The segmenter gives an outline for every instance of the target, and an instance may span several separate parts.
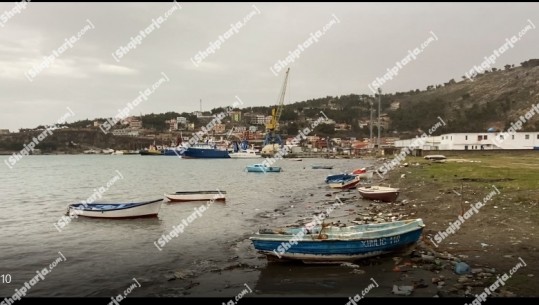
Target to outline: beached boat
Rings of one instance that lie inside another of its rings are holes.
[[[366,199],[383,201],[386,202],[392,202],[396,200],[399,194],[399,189],[395,188],[380,186],[365,186],[363,187],[358,187],[357,189],[361,196]]]
[[[351,174],[343,173],[344,174],[340,174],[328,175],[325,180],[326,183],[336,183],[346,181],[355,178],[356,176]]]
[[[292,158],[294,159],[289,159],[292,161],[302,161],[302,158]]]
[[[273,167],[269,166],[269,167],[263,164],[255,164],[246,167],[247,171],[248,172],[279,172],[281,171],[281,167]]]
[[[444,160],[447,158],[443,155],[427,155],[423,158],[425,159],[430,160]]]
[[[311,168],[314,169],[333,169],[333,166],[331,165],[312,165]]]
[[[155,200],[135,203],[91,203],[87,204],[81,203],[73,204],[69,205],[67,214],[71,216],[75,215],[84,217],[101,218],[110,218],[115,219],[130,218],[153,217],[157,217],[160,208],[163,201],[162,199]]]
[[[207,201],[211,200],[216,201],[226,201],[226,191],[183,191],[181,192],[176,192],[173,194],[165,194],[164,196],[170,201],[174,202],[195,201]]]
[[[356,176],[354,176],[354,177],[347,180],[343,180],[335,182],[329,182],[328,184],[330,188],[343,189],[350,189],[356,187],[359,182],[360,182],[360,178]]]
[[[356,169],[350,174],[358,176],[363,179],[370,180],[373,178],[374,171],[369,171],[365,168],[360,168],[362,169]]]
[[[298,260],[308,263],[334,263],[354,261],[365,258],[390,253],[414,244],[419,240],[424,227],[422,219],[414,219],[401,221],[343,227],[325,226],[317,226],[309,230],[305,227],[281,229],[276,231],[264,229],[250,237],[255,249],[273,260]]]

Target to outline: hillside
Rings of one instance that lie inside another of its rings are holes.
[[[491,127],[504,130],[521,115],[528,111],[533,103],[539,102],[539,64],[532,62],[537,65],[533,67],[524,66],[491,72],[480,75],[472,81],[467,79],[457,82],[449,82],[440,87],[413,93],[396,93],[390,97],[391,101],[400,103],[400,109],[388,113],[392,120],[392,129],[399,131],[410,131],[418,127],[425,130],[429,128],[439,115],[448,124],[442,132],[469,132],[486,130]],[[523,126],[523,131],[539,130],[539,114],[528,123]]]

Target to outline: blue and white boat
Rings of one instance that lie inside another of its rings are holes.
[[[264,164],[253,164],[255,165],[246,166],[247,172],[279,172],[281,171],[281,167],[277,167],[267,166]]]
[[[157,217],[158,213],[163,202],[163,199],[149,201],[132,203],[90,203],[86,204],[82,203],[72,204],[68,206],[68,216],[74,216],[74,215],[86,217],[99,218],[123,219],[130,218],[153,217]]]
[[[317,226],[309,230],[305,227],[281,229],[276,231],[270,230],[263,230],[250,237],[256,250],[273,260],[298,260],[308,263],[331,263],[348,262],[389,253],[405,248],[417,242],[421,236],[424,226],[422,219],[408,220],[375,224],[371,224],[342,227],[327,227]]]
[[[194,144],[186,149],[182,157],[189,158],[231,158],[227,150],[218,149],[216,145],[210,144]]]

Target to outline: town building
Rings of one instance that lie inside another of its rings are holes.
[[[139,136],[139,132],[138,130],[128,129],[116,129],[112,131],[112,134],[115,136],[128,136],[137,137]]]
[[[440,136],[427,136],[423,146],[416,148],[427,150],[492,150],[507,149],[524,150],[539,149],[539,132],[516,132],[512,134],[501,132],[495,132],[473,133],[454,133],[444,134]],[[397,140],[394,145],[401,148],[411,146],[414,141],[419,142],[417,138],[412,139]]]
[[[262,115],[252,115],[250,118],[250,124],[258,125],[262,125],[265,124],[266,116]]]
[[[142,120],[140,119],[132,119],[129,124],[129,127],[134,129],[138,129],[142,128]]]
[[[213,130],[214,132],[219,134],[220,133],[224,133],[226,129],[226,125],[224,124],[215,124],[213,128]]]
[[[342,123],[337,123],[339,124],[335,124],[334,130],[337,131],[347,131],[351,130],[351,126],[350,124]]]
[[[229,112],[229,115],[231,122],[238,123],[242,121],[242,115],[241,111],[233,111]]]

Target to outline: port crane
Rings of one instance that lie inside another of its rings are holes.
[[[264,146],[261,153],[266,156],[271,156],[278,151],[283,143],[279,134],[276,133],[279,131],[279,120],[281,116],[284,106],[284,102],[290,68],[288,68],[286,72],[284,80],[279,97],[277,103],[276,107],[272,109],[271,121],[266,124],[266,132],[264,142]]]

